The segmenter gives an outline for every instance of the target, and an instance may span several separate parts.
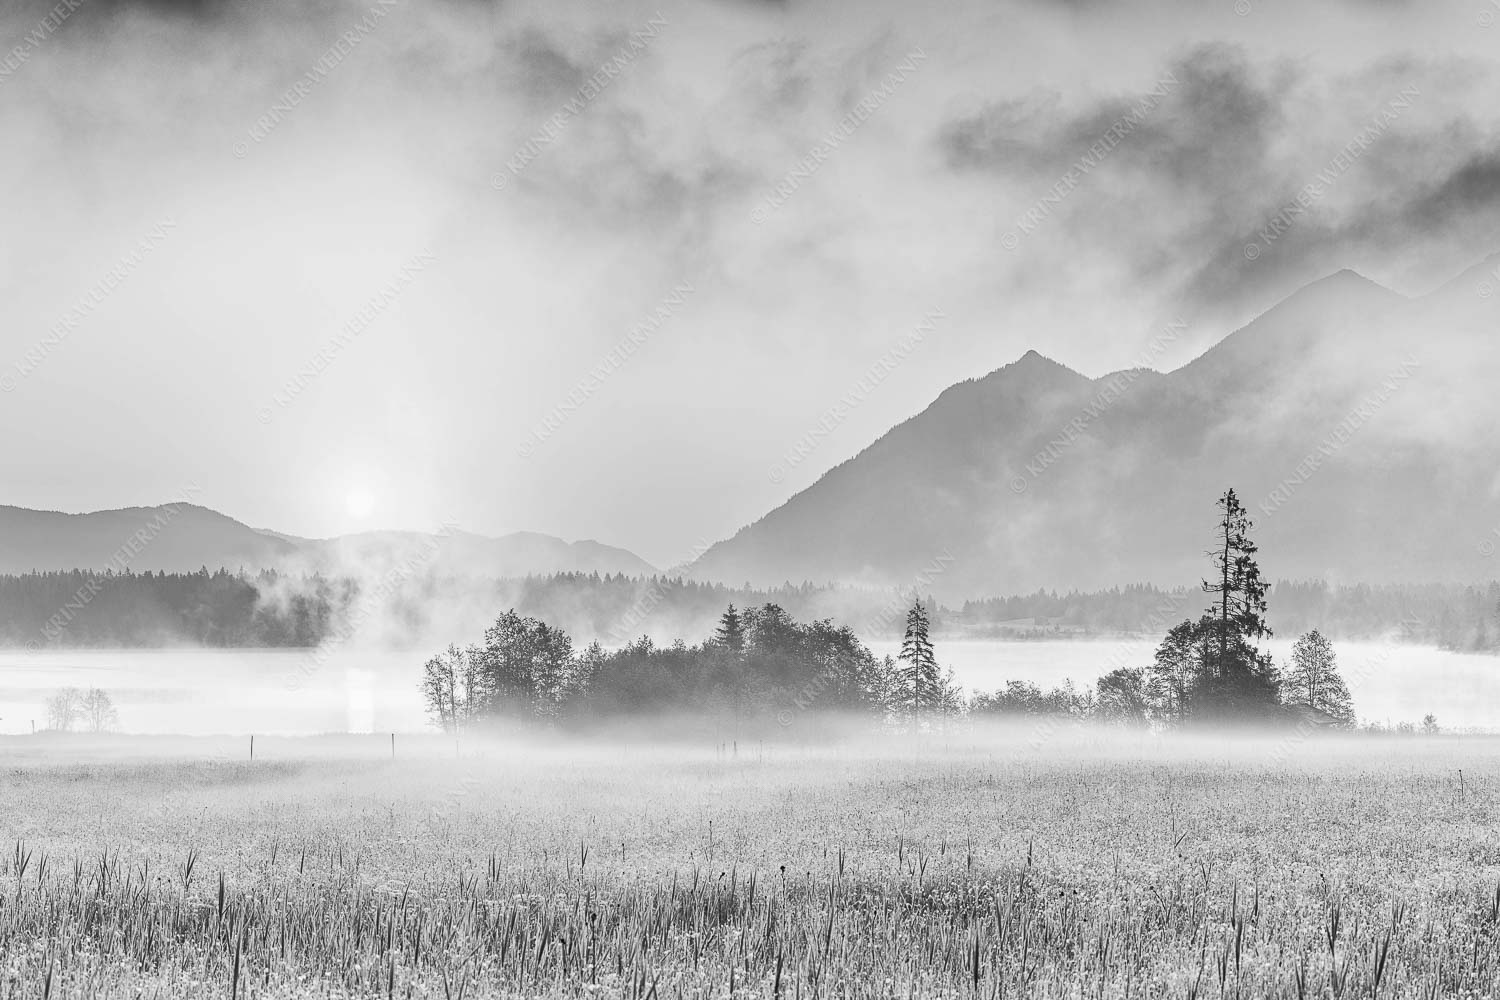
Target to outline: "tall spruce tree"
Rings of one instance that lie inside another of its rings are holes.
[[[1190,620],[1173,629],[1159,650],[1152,668],[1150,689],[1157,717],[1169,722],[1208,721],[1252,721],[1276,715],[1280,705],[1279,679],[1269,654],[1261,650],[1256,643],[1272,634],[1266,620],[1268,586],[1263,580],[1255,557],[1259,549],[1249,537],[1253,524],[1232,488],[1218,502],[1220,514],[1212,556],[1215,576],[1202,584],[1204,592],[1214,595],[1214,603],[1196,623]]]
[[[743,651],[745,640],[745,632],[744,623],[740,614],[731,603],[721,617],[715,633],[715,642],[732,652],[737,653]]]
[[[1199,625],[1207,646],[1207,676],[1200,678],[1193,699],[1206,714],[1248,719],[1272,714],[1279,703],[1278,680],[1269,654],[1262,652],[1255,643],[1273,634],[1265,619],[1269,586],[1263,580],[1255,557],[1259,548],[1248,536],[1254,525],[1232,488],[1217,502],[1221,513],[1212,554],[1215,570],[1214,578],[1203,582],[1203,590],[1216,598]]]
[[[943,694],[944,684],[936,663],[934,649],[930,637],[930,618],[920,599],[916,599],[908,612],[902,648],[899,658],[903,664],[900,673],[904,696],[910,700],[914,722],[925,711],[938,707]]]

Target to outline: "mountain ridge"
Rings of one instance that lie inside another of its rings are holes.
[[[1104,587],[1145,580],[1168,584],[1190,577],[1200,560],[1217,495],[1234,485],[1252,506],[1286,494],[1292,498],[1257,513],[1266,524],[1266,549],[1283,548],[1280,577],[1385,579],[1395,573],[1435,579],[1480,579],[1487,571],[1474,555],[1485,526],[1500,524],[1496,492],[1483,470],[1500,466],[1480,431],[1485,404],[1460,394],[1481,382],[1469,366],[1495,364],[1483,333],[1494,317],[1477,296],[1409,298],[1346,268],[1310,282],[1175,370],[1139,375],[1104,393],[1118,372],[1092,379],[1032,349],[1010,364],[945,388],[931,403],[773,509],[710,548],[689,569],[695,578],[774,584],[803,581],[911,587],[942,552],[956,563],[928,585],[950,599],[1047,587]],[[1372,558],[1359,532],[1385,538],[1402,559]],[[1434,528],[1432,514],[1466,525],[1473,544]],[[1470,430],[1435,427],[1436,412],[1468,418]],[[1311,460],[1317,475],[1298,472]],[[1357,434],[1339,431],[1353,420]]]
[[[98,570],[127,567],[134,570],[195,571],[201,567],[256,570],[269,569],[316,572],[385,571],[417,556],[438,572],[464,575],[521,576],[574,571],[647,576],[657,569],[630,551],[591,540],[570,541],[536,532],[516,532],[494,537],[465,532],[437,533],[377,529],[327,538],[306,538],[251,526],[219,511],[185,500],[165,504],[73,512],[0,505],[0,573],[77,569]]]

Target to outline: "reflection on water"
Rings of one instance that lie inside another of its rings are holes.
[[[60,687],[99,687],[109,692],[118,708],[121,728],[129,732],[194,734],[237,733],[411,732],[429,729],[419,690],[422,653],[340,650],[322,654],[299,650],[76,650],[37,652],[0,652],[0,732],[23,733],[46,726],[45,700]],[[1500,658],[1448,653],[1428,648],[1374,643],[1335,644],[1360,717],[1384,722],[1417,721],[1431,711],[1445,727],[1500,729]],[[1070,678],[1081,687],[1091,686],[1100,675],[1121,666],[1142,667],[1150,663],[1156,644],[1146,640],[1044,642],[969,641],[937,643],[940,664],[953,669],[960,684],[969,691],[995,689],[1008,680],[1026,680],[1048,688]],[[1270,644],[1279,664],[1290,658],[1290,638]],[[873,643],[876,654],[897,654],[900,643]]]

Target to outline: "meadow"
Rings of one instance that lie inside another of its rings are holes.
[[[853,737],[798,744],[651,742],[485,744],[403,739],[393,760],[383,739],[262,740],[252,763],[227,741],[3,739],[0,777],[0,997],[618,996],[646,1000],[686,997],[1485,997],[1500,991],[1500,844],[1496,824],[1500,741],[1483,737],[1277,737],[1218,739],[1109,734],[1043,724],[1028,729]]]

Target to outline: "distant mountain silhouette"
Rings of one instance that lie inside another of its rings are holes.
[[[74,514],[0,506],[0,574],[75,568],[97,570],[125,565],[134,570],[195,571],[201,567],[255,570],[270,569],[332,573],[384,573],[405,564],[444,575],[520,576],[571,571],[649,575],[655,568],[630,552],[591,541],[569,542],[542,534],[518,533],[495,538],[459,532],[444,536],[414,532],[372,532],[322,540],[305,539],[251,527],[223,514],[191,503]]]
[[[1427,296],[1412,300],[1345,270],[1302,289],[1183,368],[1167,373],[1134,370],[1091,379],[1034,352],[984,377],[952,386],[928,407],[732,538],[713,546],[690,569],[695,578],[769,585],[789,580],[908,587],[927,577],[920,589],[950,599],[1051,588],[1099,588],[1143,580],[1172,586],[1201,577],[1214,519],[1214,500],[1234,486],[1257,521],[1263,568],[1274,578],[1382,581],[1468,581],[1500,575],[1489,541],[1500,526],[1500,452],[1496,436],[1500,276],[1494,258]]]

